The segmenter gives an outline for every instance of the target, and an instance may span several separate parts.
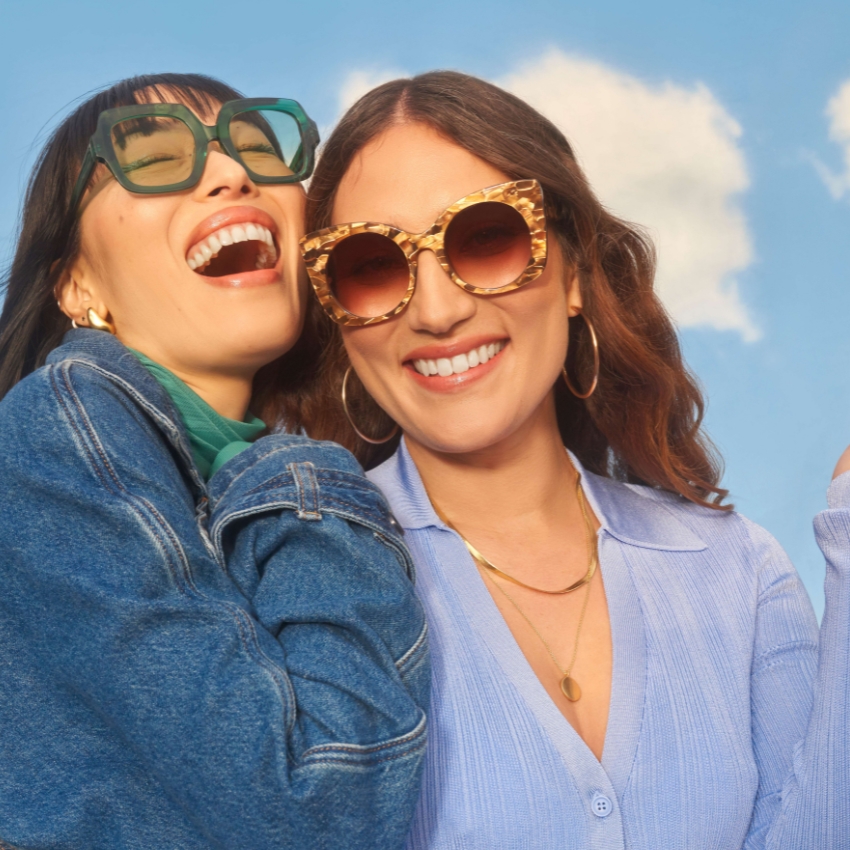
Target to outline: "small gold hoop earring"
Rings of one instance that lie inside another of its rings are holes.
[[[351,426],[359,438],[372,445],[380,445],[385,443],[392,439],[399,431],[399,426],[395,424],[390,434],[384,438],[380,439],[374,439],[367,436],[360,431],[354,422],[347,405],[347,383],[353,367],[349,366],[346,371],[342,383],[341,396],[343,408],[346,416]]]
[[[568,388],[573,395],[580,399],[586,399],[593,395],[597,387],[598,383],[600,368],[600,362],[598,341],[591,321],[583,314],[581,314],[589,331],[592,343],[594,363],[594,376],[592,382],[588,391],[583,394],[577,391],[571,382],[565,366],[562,367],[562,372],[563,378]]]
[[[86,315],[88,321],[91,327],[95,329],[107,332],[113,335],[115,334],[115,326],[110,322],[104,319],[92,308],[88,308]]]

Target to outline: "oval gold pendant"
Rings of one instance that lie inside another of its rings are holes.
[[[566,674],[561,680],[560,685],[562,692],[567,699],[573,702],[578,701],[581,697],[582,694],[581,689],[577,682]]]

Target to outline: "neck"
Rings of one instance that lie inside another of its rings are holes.
[[[564,448],[556,418],[553,400],[551,396],[521,428],[496,444],[471,452],[449,453],[435,451],[406,436],[407,446],[431,498],[445,515],[462,530],[507,530],[518,522],[563,522],[564,511],[575,509],[575,473]]]
[[[253,390],[253,372],[221,372],[187,367],[179,363],[175,363],[166,353],[152,350],[150,346],[144,347],[127,343],[131,347],[139,351],[161,366],[167,369],[180,379],[218,414],[229,419],[244,421],[248,410]]]
[[[252,378],[234,375],[200,374],[183,371],[167,367],[220,415],[229,419],[243,421],[247,414],[251,398],[253,386]]]

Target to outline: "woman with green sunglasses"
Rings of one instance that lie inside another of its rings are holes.
[[[0,667],[4,670],[0,708],[0,847],[389,848],[402,846],[415,803],[425,741],[424,712],[430,679],[423,612],[413,592],[411,560],[385,501],[346,450],[300,436],[301,398],[312,379],[321,348],[311,319],[305,323],[306,278],[297,247],[303,232],[304,191],[318,140],[315,125],[294,100],[245,98],[218,81],[195,75],[156,75],[126,80],[86,101],[61,123],[44,149],[30,183],[0,323],[0,513]],[[294,434],[268,434],[264,423],[283,420]]]

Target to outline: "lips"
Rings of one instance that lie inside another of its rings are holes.
[[[271,216],[256,207],[233,207],[217,212],[204,221],[193,231],[185,257],[188,267],[197,273],[210,278],[238,278],[242,283],[252,272],[267,272],[274,269],[280,254],[275,237],[277,228]]]
[[[506,344],[505,339],[474,347],[465,352],[458,353],[451,357],[419,358],[412,361],[415,370],[420,374],[427,377],[438,375],[442,377],[448,377],[454,374],[461,374],[485,364],[502,350]]]

